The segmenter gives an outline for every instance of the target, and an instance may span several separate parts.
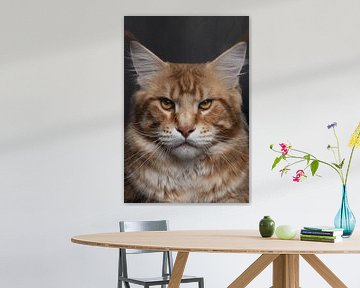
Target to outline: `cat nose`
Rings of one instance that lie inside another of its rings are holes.
[[[181,133],[184,137],[185,138],[187,138],[194,130],[195,132],[195,128],[192,126],[183,126],[185,127],[180,127],[176,128],[177,131]]]

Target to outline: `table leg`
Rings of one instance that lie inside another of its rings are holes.
[[[285,254],[281,254],[278,258],[274,260],[273,265],[273,284],[272,288],[299,288],[299,255]]]
[[[228,286],[228,288],[244,288],[271,263],[280,255],[277,254],[264,254],[261,256],[244,271],[239,277]]]
[[[273,261],[273,286],[270,288],[299,288],[299,255],[295,254],[280,254],[282,255],[263,254],[252,264],[234,281],[227,288],[244,288]],[[331,287],[336,288],[348,288],[317,256],[311,254],[302,254],[301,256],[324,278]]]
[[[347,288],[347,286],[329,269],[316,255],[312,254],[302,254],[301,256],[316,270],[331,287],[340,288]]]
[[[189,252],[178,252],[176,258],[173,269],[168,287],[169,288],[179,288],[187,260],[188,258]]]

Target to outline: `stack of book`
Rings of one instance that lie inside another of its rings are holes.
[[[322,242],[335,243],[341,241],[342,241],[343,229],[339,228],[329,227],[315,226],[317,227],[304,227],[301,231],[300,235],[300,239],[303,241],[311,241]]]

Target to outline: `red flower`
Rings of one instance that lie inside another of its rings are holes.
[[[293,176],[293,181],[296,182],[300,182],[300,180],[301,180],[305,177],[306,177],[304,170],[299,170],[297,171],[295,176]]]
[[[280,145],[281,149],[283,155],[287,155],[289,151],[289,147],[285,144],[283,143],[278,144]]]

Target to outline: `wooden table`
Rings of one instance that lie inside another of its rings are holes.
[[[253,263],[236,279],[227,288],[238,288],[245,287],[270,264],[273,263],[273,288],[299,288],[299,256],[303,257],[332,287],[340,288],[347,287],[315,254],[335,254],[360,253],[360,235],[355,235],[350,238],[338,243],[326,243],[299,241],[298,239],[290,240],[281,240],[274,238],[261,238],[256,230],[218,230],[214,231],[177,231],[155,232],[128,232],[106,233],[76,236],[71,239],[74,243],[94,246],[118,248],[138,249],[168,251],[178,251],[168,288],[178,288],[184,271],[188,256],[190,252],[231,253],[263,254]]]

